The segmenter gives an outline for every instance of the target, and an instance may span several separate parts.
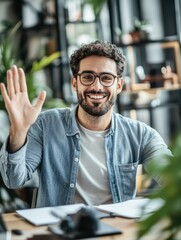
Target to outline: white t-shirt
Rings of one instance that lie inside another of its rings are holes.
[[[89,130],[78,124],[80,129],[80,143],[81,147],[80,158],[80,163],[75,196],[74,203],[85,203],[89,205],[96,205],[110,203],[112,202],[112,197],[108,177],[106,162],[106,158],[104,144],[105,140],[104,136],[105,136],[108,130],[104,131],[93,131]]]

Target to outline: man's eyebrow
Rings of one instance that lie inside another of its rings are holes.
[[[95,74],[97,73],[91,70],[84,70],[80,72],[83,73],[95,73]]]
[[[91,70],[84,70],[79,73],[88,73],[101,74],[111,74],[116,75],[111,72],[101,72],[97,73]]]

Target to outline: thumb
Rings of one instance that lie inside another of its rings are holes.
[[[42,91],[39,95],[36,101],[35,106],[37,108],[41,109],[43,105],[44,101],[45,103],[46,95],[46,91]]]

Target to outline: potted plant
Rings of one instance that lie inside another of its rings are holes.
[[[134,42],[140,42],[141,40],[145,40],[149,39],[150,32],[149,32],[150,30],[150,26],[147,21],[141,21],[137,19],[136,18],[134,22],[133,29],[128,33],[131,35],[133,43]]]
[[[106,2],[106,0],[102,0],[96,1],[98,0],[83,0],[83,4],[90,4],[91,5],[93,10],[96,17],[98,16],[103,6]]]
[[[154,230],[156,232],[155,239],[164,240],[177,240],[181,239],[181,178],[181,132],[175,139],[174,139],[170,148],[173,154],[173,157],[167,157],[163,156],[165,161],[165,165],[159,165],[160,159],[155,159],[155,161],[149,165],[149,170],[151,174],[158,174],[164,178],[164,182],[163,187],[153,194],[150,195],[150,199],[158,199],[158,198],[163,200],[163,204],[157,211],[146,217],[139,223],[138,228],[138,233],[137,238],[139,240],[150,232]]]

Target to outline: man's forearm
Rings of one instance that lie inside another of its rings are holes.
[[[11,153],[18,151],[21,147],[25,144],[27,136],[27,130],[21,131],[13,131],[10,127],[10,132],[8,144],[7,149],[8,152]]]

